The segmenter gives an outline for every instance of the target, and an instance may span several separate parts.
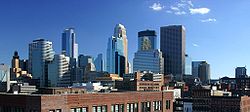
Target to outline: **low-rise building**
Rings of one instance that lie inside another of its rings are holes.
[[[99,93],[69,94],[40,94],[24,95],[4,94],[0,94],[0,111],[3,112],[14,112],[12,111],[19,112],[118,112],[173,112],[173,92],[115,92],[113,93]]]

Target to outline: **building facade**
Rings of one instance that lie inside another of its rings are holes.
[[[164,60],[164,74],[166,75],[170,75],[171,73],[174,77],[173,78],[178,81],[182,81],[182,77],[185,72],[185,48],[186,50],[185,43],[186,35],[184,26],[180,25],[171,25],[169,26],[164,26],[160,28],[160,49],[163,54]]]
[[[76,35],[74,29],[75,28],[67,28],[67,30],[66,28],[62,34],[62,52],[64,52],[66,56],[70,57],[71,58],[75,58],[77,61],[78,55],[78,44],[76,42]]]
[[[106,63],[107,70],[109,73],[113,73],[118,74],[121,76],[129,72],[128,55],[128,45],[127,47],[128,42],[126,34],[126,30],[124,26],[121,24],[117,24],[114,30],[114,35],[110,37],[108,41],[107,54],[107,65]]]
[[[104,64],[103,55],[102,54],[98,54],[97,58],[94,60],[94,64],[96,68],[96,71],[100,72],[104,71]]]
[[[157,46],[157,36],[155,31],[153,30],[144,30],[146,31],[142,31],[138,32],[138,51],[135,53],[133,61],[133,71],[150,71],[156,73],[164,73],[164,59],[162,55],[162,52],[156,48]]]
[[[56,54],[54,57],[53,61],[48,64],[48,74],[49,86],[52,87],[57,87],[55,86],[61,87],[65,87],[70,86],[71,82],[71,78],[69,68],[69,61],[70,61],[69,57],[68,57],[63,54]]]
[[[93,93],[79,94],[65,94],[31,95],[18,95],[0,94],[0,111],[3,112],[14,112],[12,111],[19,112],[173,112],[173,93],[171,92],[116,92],[114,93],[97,93],[91,94]]]
[[[246,77],[247,77],[247,71],[246,67],[237,67],[235,70],[235,78]]]
[[[32,77],[33,79],[37,79],[38,80],[37,85],[41,87],[48,86],[48,63],[53,60],[54,56],[55,53],[54,53],[52,45],[52,42],[49,41],[44,39],[37,39],[39,40],[34,40],[33,42],[29,44],[29,73],[33,74]]]

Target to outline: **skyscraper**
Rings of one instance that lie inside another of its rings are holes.
[[[71,80],[69,65],[70,63],[70,58],[66,56],[63,54],[56,54],[54,57],[53,61],[51,61],[48,65],[48,74],[49,86],[56,87],[56,86],[61,87],[65,87],[70,86]]]
[[[162,56],[162,52],[156,48],[157,44],[156,45],[157,36],[155,31],[153,30],[144,30],[146,31],[142,31],[138,32],[138,51],[135,53],[133,61],[133,71],[150,71],[154,73],[163,73],[164,71],[164,59]]]
[[[110,73],[115,73],[121,75],[119,76],[123,76],[124,73],[128,73],[129,72],[128,55],[127,47],[128,39],[127,41],[126,31],[125,27],[121,24],[117,24],[114,30],[114,35],[110,37],[108,41],[107,54],[107,71]]]
[[[94,60],[94,64],[97,72],[98,71],[100,72],[104,71],[104,64],[103,55],[102,54],[98,54],[97,58]]]
[[[186,54],[185,57],[185,75],[192,75],[192,60],[190,56]]]
[[[246,67],[237,67],[235,70],[235,78],[240,78],[247,77],[247,71]]]
[[[76,42],[76,35],[74,31],[74,28],[67,28],[67,30],[66,28],[62,34],[62,50],[65,54],[67,56],[71,58],[75,58],[77,61],[78,59],[77,60],[78,56],[78,44]]]
[[[203,84],[209,84],[211,78],[210,77],[210,64],[209,64],[205,61],[204,61],[200,63],[199,66],[198,72],[198,76]]]
[[[52,42],[49,41],[44,39],[37,39],[39,40],[34,40],[33,42],[29,44],[29,72],[32,73],[32,78],[34,79],[38,79],[39,81],[40,87],[42,87],[47,86],[48,82],[48,63],[53,60],[54,56],[54,50],[53,52]]]
[[[198,73],[199,69],[199,66],[202,62],[206,62],[204,61],[192,61],[192,73],[193,77],[198,77],[199,71]]]
[[[175,80],[181,81],[182,79],[182,77],[185,72],[185,41],[186,37],[185,30],[184,26],[180,25],[171,25],[169,26],[164,26],[160,28],[160,50],[162,51],[164,59],[164,73],[165,75],[169,75],[171,74],[173,75]]]

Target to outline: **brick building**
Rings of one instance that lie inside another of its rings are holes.
[[[29,95],[24,95],[4,94],[0,94],[0,112],[58,112],[119,112],[173,112],[173,92],[115,92],[113,93],[96,93],[74,94],[51,94],[43,95],[39,94]]]

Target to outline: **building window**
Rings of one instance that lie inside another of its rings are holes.
[[[156,111],[161,110],[161,106],[162,102],[160,101],[154,101],[153,104],[154,111]]]
[[[124,112],[124,104],[114,104],[112,105],[111,106],[111,112]]]
[[[127,112],[138,112],[138,103],[128,103],[127,106]]]
[[[171,104],[170,100],[166,100],[166,109],[169,110],[171,105]]]
[[[144,112],[150,112],[151,110],[151,102],[142,102],[141,105],[141,111]]]
[[[92,112],[107,112],[107,106],[105,105],[101,105],[103,106],[93,106],[92,108]]]

